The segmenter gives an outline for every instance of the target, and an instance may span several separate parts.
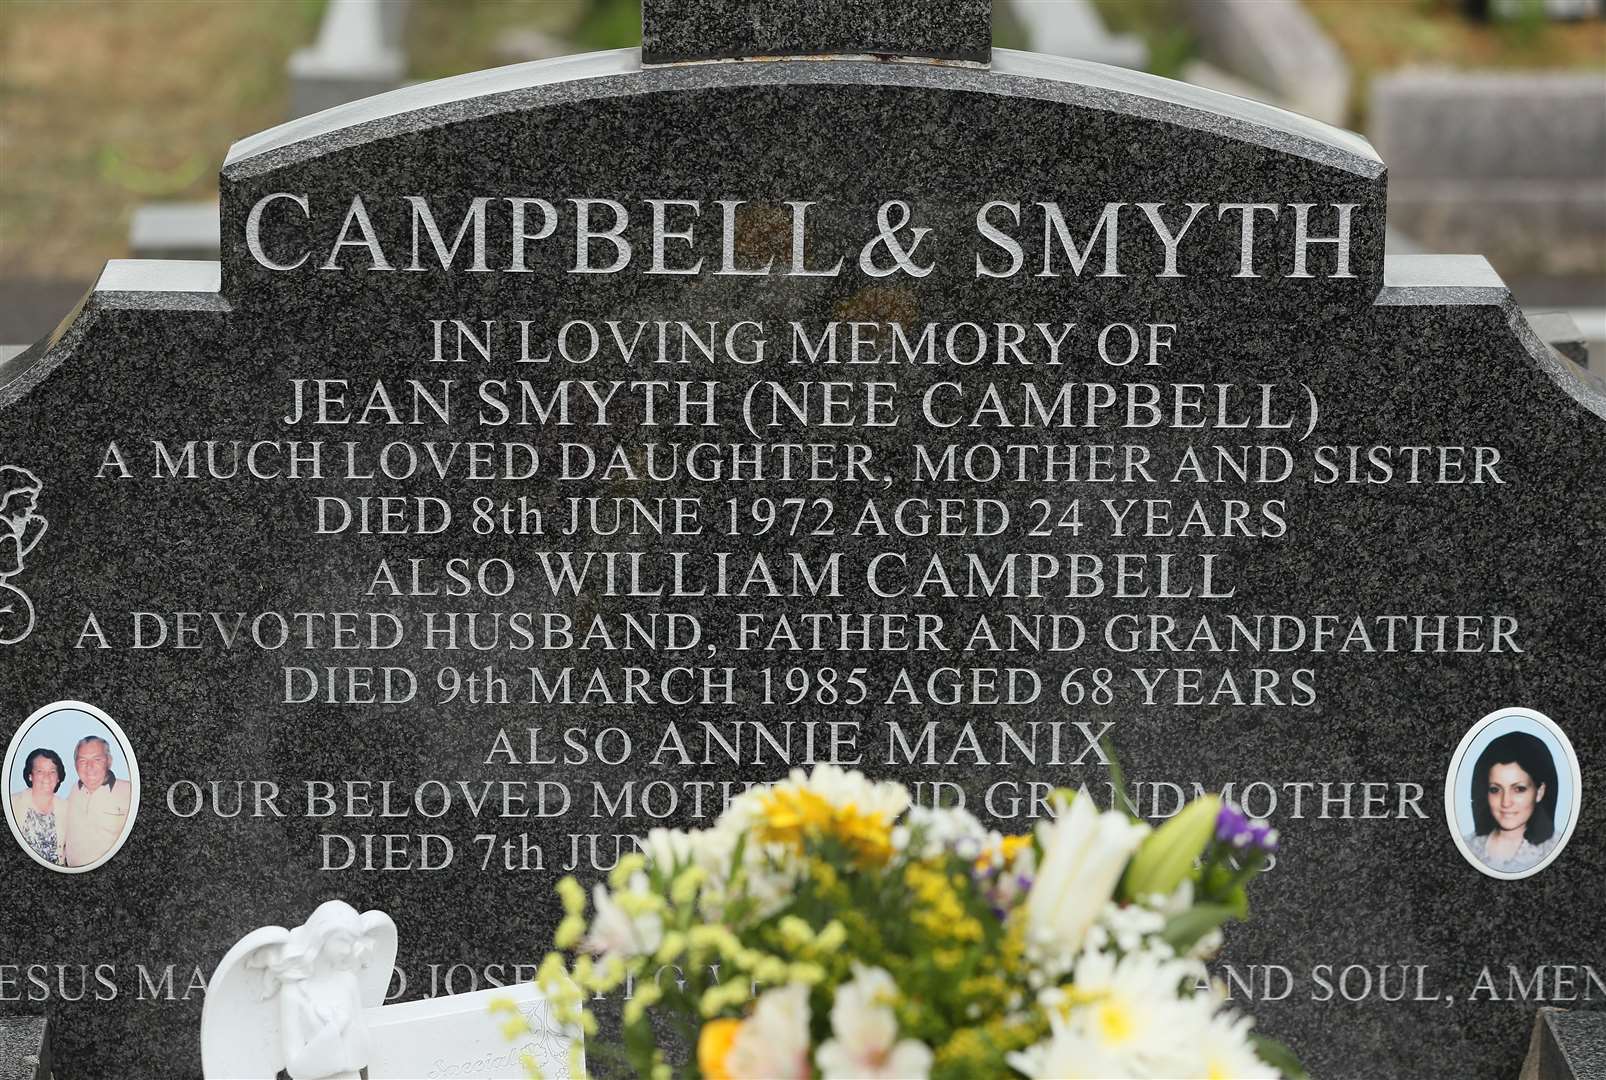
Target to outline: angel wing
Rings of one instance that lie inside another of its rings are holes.
[[[356,973],[364,1007],[377,1007],[384,1003],[395,966],[398,949],[398,931],[392,919],[382,911],[370,910],[363,913],[360,918],[364,938],[369,945],[368,955],[363,965]]]
[[[279,1006],[275,996],[266,992],[267,972],[245,962],[260,949],[285,943],[291,932],[280,925],[255,929],[231,948],[219,964],[207,986],[201,1028],[203,1075],[209,1080],[273,1080],[281,1067],[282,1055]]]
[[[202,1017],[202,1071],[207,1080],[274,1080],[284,1061],[280,1006],[275,988],[269,986],[270,973],[250,961],[264,949],[288,943],[292,932],[280,925],[255,929],[234,945],[220,962],[209,982]],[[382,1006],[393,972],[398,946],[398,934],[392,919],[381,911],[371,910],[358,917],[342,901],[329,901],[323,906],[340,905],[356,920],[368,948],[362,966],[355,972],[363,1007]]]

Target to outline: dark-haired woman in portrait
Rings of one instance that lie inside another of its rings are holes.
[[[1542,740],[1526,732],[1510,732],[1491,741],[1478,759],[1472,777],[1471,806],[1476,834],[1466,840],[1471,851],[1490,868],[1503,873],[1519,873],[1545,860],[1556,847],[1555,806],[1557,795],[1557,772],[1553,757]]]
[[[60,756],[50,749],[40,748],[31,751],[25,760],[24,777],[25,787],[11,795],[13,817],[29,847],[47,861],[57,865],[65,865],[66,800],[57,794],[65,778],[64,764]]]

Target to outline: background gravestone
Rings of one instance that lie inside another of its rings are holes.
[[[1576,1012],[1547,1007],[1539,1010],[1529,1050],[1519,1080],[1571,1080],[1606,1074],[1606,1014],[1598,1012]]]
[[[0,1080],[50,1080],[52,1070],[49,1040],[49,1023],[45,1018],[24,1016],[0,1016]]]
[[[92,874],[57,876],[9,846],[0,977],[7,1005],[56,1016],[61,1077],[196,1075],[200,981],[245,929],[299,919],[331,896],[393,915],[402,940],[397,999],[528,978],[556,921],[552,885],[573,859],[588,879],[655,823],[708,824],[743,785],[826,759],[906,780],[1020,832],[1053,786],[1084,784],[1103,801],[1109,774],[1086,740],[1103,731],[1121,752],[1141,812],[1164,816],[1195,786],[1232,789],[1283,832],[1284,848],[1220,963],[1236,997],[1322,1076],[1504,1077],[1516,1073],[1538,1003],[1600,1007],[1606,812],[1587,790],[1573,840],[1548,871],[1520,882],[1485,878],[1459,855],[1442,813],[1445,770],[1462,732],[1495,708],[1520,703],[1557,720],[1590,776],[1603,758],[1606,400],[1538,340],[1488,265],[1476,257],[1383,258],[1384,164],[1359,137],[1265,107],[1098,65],[996,51],[990,66],[810,60],[649,67],[625,50],[446,80],[294,122],[237,144],[221,173],[221,263],[115,263],[58,331],[0,369],[0,461],[33,471],[49,533],[7,583],[28,595],[37,623],[5,651],[0,712],[14,723],[59,698],[97,704],[123,727],[142,768],[141,814],[125,848]],[[1304,646],[1225,646],[1239,625],[1306,627]]]

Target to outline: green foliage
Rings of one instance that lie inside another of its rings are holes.
[[[1195,907],[1169,918],[1160,936],[1180,954],[1191,948],[1206,934],[1222,925],[1230,919],[1241,917],[1233,905],[1209,904]]]
[[[1012,5],[1005,0],[994,0],[992,18],[993,38],[992,43],[995,48],[1025,50],[1031,47],[1026,33],[1014,11]]]
[[[1128,788],[1124,771],[1119,761],[1111,740],[1107,734],[1099,740],[1100,750],[1105,760],[1111,789],[1114,793],[1112,808],[1121,811],[1132,821],[1136,822],[1141,820],[1134,805],[1127,798]]]
[[[641,9],[639,0],[592,0],[589,10],[575,32],[575,41],[585,49],[598,50],[635,46],[641,43]]]
[[[147,167],[127,159],[119,147],[109,144],[102,147],[99,156],[100,178],[122,190],[146,197],[171,198],[189,189],[210,172],[213,166],[210,158],[199,154],[190,155],[170,168]]]
[[[1196,41],[1188,25],[1186,12],[1180,0],[1093,0],[1100,18],[1112,33],[1136,35],[1144,41],[1149,53],[1148,70],[1155,74],[1175,78],[1198,51]]]
[[[1156,894],[1170,894],[1187,877],[1213,837],[1221,802],[1219,798],[1205,797],[1194,801],[1150,835],[1137,850],[1123,878],[1120,894],[1128,901]]]
[[[1544,0],[1520,0],[1514,15],[1500,21],[1500,29],[1510,46],[1518,50],[1532,49],[1544,35],[1550,20],[1544,9]]]
[[[1169,78],[1181,78],[1186,65],[1195,58],[1198,48],[1196,40],[1191,32],[1184,27],[1174,26],[1156,32],[1145,38],[1149,52],[1148,71]]]
[[[1291,1049],[1279,1041],[1252,1033],[1250,1040],[1258,1057],[1264,1062],[1279,1070],[1287,1080],[1309,1080],[1309,1075]]]

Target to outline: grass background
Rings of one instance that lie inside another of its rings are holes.
[[[185,0],[0,0],[0,276],[90,280],[106,259],[125,255],[128,221],[134,207],[150,199],[200,199],[215,195],[217,169],[233,140],[286,120],[288,87],[284,65],[290,52],[314,37],[323,0],[239,0],[214,3]]]
[[[233,140],[287,120],[286,57],[315,36],[324,0],[0,0],[0,276],[88,281],[108,258],[124,256],[129,218],[140,202],[162,199],[203,199],[215,195],[217,168]],[[1505,68],[1606,67],[1606,22],[1560,23],[1530,17],[1503,24],[1476,24],[1460,14],[1460,0],[1305,0],[1315,16],[1348,56],[1357,76],[1351,121],[1364,122],[1367,80],[1375,73],[1408,64]],[[579,50],[610,48],[639,42],[639,0],[414,0],[407,36],[412,77],[437,78],[509,62],[497,43],[510,30],[528,28],[574,43]],[[1148,42],[1154,72],[1175,76],[1197,49],[1179,0],[1094,0],[1112,32],[1139,34]],[[994,20],[997,44],[1017,48],[1026,44],[1005,6]]]

